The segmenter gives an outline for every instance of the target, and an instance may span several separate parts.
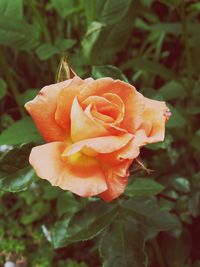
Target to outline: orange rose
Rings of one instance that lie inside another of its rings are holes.
[[[95,80],[91,78],[83,80],[76,76],[74,78],[66,81],[44,87],[34,99],[26,103],[25,107],[33,118],[40,132],[47,143],[33,148],[30,155],[29,161],[34,168],[38,176],[49,181],[52,185],[57,186],[65,190],[69,190],[82,197],[86,197],[98,195],[106,201],[110,201],[116,198],[123,193],[127,184],[129,174],[128,169],[133,160],[139,155],[140,147],[146,144],[164,140],[165,122],[169,115],[169,111],[164,102],[151,100],[142,96],[134,87],[127,83],[109,78],[103,78]]]

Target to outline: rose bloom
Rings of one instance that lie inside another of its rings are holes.
[[[52,185],[57,186],[65,190],[69,190],[82,197],[99,196],[106,201],[110,201],[121,195],[124,191],[128,182],[129,171],[128,170],[133,160],[137,158],[140,152],[140,147],[150,143],[158,142],[164,140],[165,123],[168,118],[170,113],[164,102],[152,100],[145,97],[141,94],[131,85],[122,81],[109,78],[103,78],[95,80],[91,78],[83,80],[76,76],[74,78],[55,84],[45,86],[33,100],[26,103],[25,107],[32,117],[37,127],[47,144],[34,147],[31,152],[29,160],[31,164],[40,178],[47,179]]]

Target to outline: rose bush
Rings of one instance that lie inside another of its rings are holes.
[[[26,103],[25,107],[32,117],[35,122],[38,129],[47,143],[33,148],[31,152],[29,160],[39,177],[46,179],[53,185],[72,192],[80,196],[86,197],[98,195],[106,201],[110,201],[116,198],[123,193],[127,184],[129,174],[128,169],[135,158],[137,158],[140,152],[140,147],[146,144],[164,140],[165,123],[170,114],[168,109],[164,102],[149,99],[140,94],[134,87],[127,83],[109,78],[103,78],[95,80],[91,78],[83,80],[76,76],[74,78],[55,84],[45,86],[33,100]]]

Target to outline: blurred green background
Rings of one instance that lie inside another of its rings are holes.
[[[200,267],[200,261],[200,127],[200,22],[200,1],[168,0],[57,0],[42,1],[30,0],[0,0],[0,142],[0,267],[8,260],[18,262],[16,266],[52,267],[95,267],[102,266],[102,260],[98,253],[98,236],[93,240],[68,245],[62,238],[66,233],[66,220],[93,200],[79,199],[71,194],[50,186],[47,182],[37,180],[28,164],[28,155],[33,144],[43,141],[23,107],[24,103],[33,98],[43,86],[54,83],[61,56],[66,55],[71,66],[81,78],[91,77],[98,78],[108,76],[128,81],[147,97],[166,101],[173,115],[167,125],[165,141],[143,149],[141,157],[146,167],[155,170],[149,175],[141,169],[131,175],[136,178],[143,178],[143,184],[130,183],[126,196],[131,197],[151,197],[157,195],[157,202],[162,209],[177,215],[182,226],[176,233],[171,234],[162,232],[158,235],[151,231],[152,237],[146,238],[145,252],[148,256],[148,267]],[[120,265],[124,267],[141,267],[137,261],[137,265]],[[109,260],[104,266],[117,266]],[[107,257],[102,251],[102,258]],[[51,240],[53,231],[53,246]]]

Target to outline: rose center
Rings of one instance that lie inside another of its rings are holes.
[[[91,96],[84,100],[82,104],[83,109],[85,109],[90,106],[90,111],[93,116],[94,117],[108,123],[116,123],[120,122],[123,118],[124,114],[124,105],[122,101],[119,97],[114,94],[110,94],[108,93],[101,96]]]

